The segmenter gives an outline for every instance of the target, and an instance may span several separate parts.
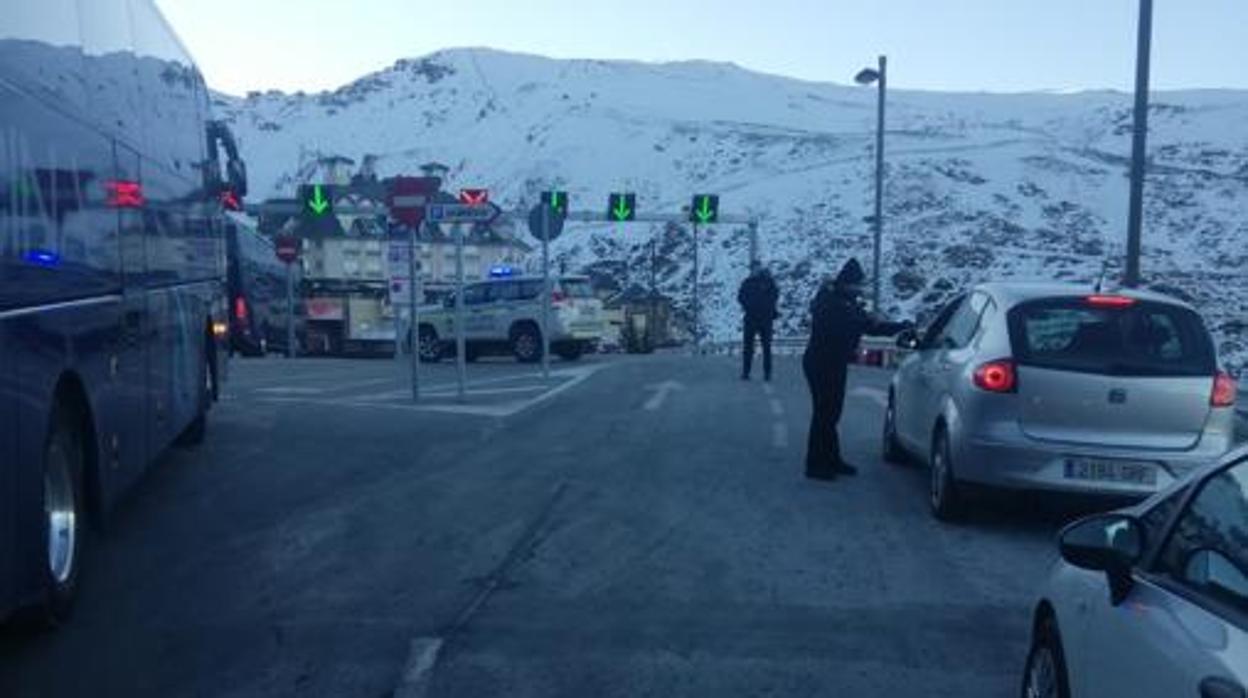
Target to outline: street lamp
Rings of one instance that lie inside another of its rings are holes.
[[[872,218],[873,225],[872,304],[873,309],[878,312],[880,308],[881,282],[882,197],[885,98],[886,88],[886,57],[882,55],[878,59],[878,68],[864,68],[855,77],[855,82],[862,85],[878,84],[876,141],[875,192],[874,214]]]

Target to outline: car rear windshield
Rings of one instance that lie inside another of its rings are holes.
[[[562,292],[565,296],[572,298],[588,298],[592,297],[592,287],[588,279],[561,279],[560,284]]]
[[[1012,348],[1015,359],[1021,364],[1044,368],[1114,375],[1141,376],[1211,376],[1216,370],[1216,358],[1211,340],[1200,317],[1194,312],[1183,307],[1150,301],[1136,301],[1117,306],[1098,304],[1084,298],[1053,298],[1027,302],[1010,309],[1008,320]]]

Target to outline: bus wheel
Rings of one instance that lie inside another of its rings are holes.
[[[84,556],[86,513],[84,498],[84,434],[73,414],[59,407],[54,412],[51,432],[44,450],[42,488],[43,557],[42,572],[45,590],[42,619],[52,626],[68,619],[79,582],[81,563]]]
[[[206,437],[207,419],[207,413],[211,402],[218,397],[217,372],[214,347],[210,339],[205,344],[204,358],[201,366],[200,381],[200,394],[198,402],[198,411],[195,417],[182,433],[177,437],[177,446],[192,447],[202,444]]]

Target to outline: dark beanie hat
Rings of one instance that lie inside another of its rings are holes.
[[[851,258],[843,267],[834,280],[834,284],[837,286],[856,285],[861,284],[865,281],[865,274],[859,262],[855,259]]]

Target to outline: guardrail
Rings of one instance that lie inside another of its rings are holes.
[[[864,337],[861,343],[856,363],[893,369],[910,351],[897,347],[894,339],[879,337]],[[773,355],[782,356],[792,356],[802,354],[808,341],[808,336],[780,336],[773,338],[772,347]],[[705,353],[717,355],[738,356],[742,349],[742,340],[714,342],[708,345]]]

